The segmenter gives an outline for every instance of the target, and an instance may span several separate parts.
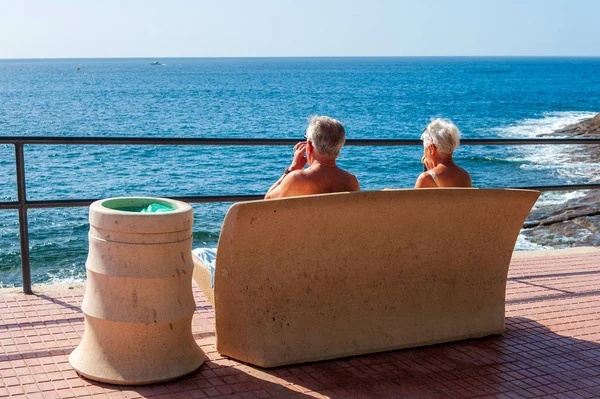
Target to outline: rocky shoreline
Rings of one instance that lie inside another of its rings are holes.
[[[559,205],[546,205],[536,206],[526,220],[522,234],[532,243],[546,247],[561,248],[576,246],[600,246],[600,190],[589,190],[584,192],[579,196]],[[600,113],[594,117],[541,136],[548,137],[600,138]],[[600,163],[600,146],[593,145],[585,147],[585,151],[575,148],[565,150],[572,162],[583,162]]]
[[[559,205],[548,205],[536,206],[526,220],[522,233],[531,243],[550,248],[566,248],[578,246],[593,246],[600,247],[600,190],[589,190],[580,197]]]
[[[555,131],[554,134],[558,135],[562,135],[566,134],[572,137],[577,138],[600,138],[600,112],[595,117],[584,120],[580,122]]]

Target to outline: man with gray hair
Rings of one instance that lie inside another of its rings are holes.
[[[315,116],[310,119],[305,136],[306,140],[295,145],[292,163],[284,172],[282,176],[273,184],[266,194],[265,199],[271,199],[285,197],[361,190],[357,178],[352,174],[343,170],[337,166],[336,160],[345,141],[345,130],[342,123],[332,118],[324,116]],[[308,168],[304,169],[307,164]]]

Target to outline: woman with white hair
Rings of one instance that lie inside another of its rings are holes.
[[[424,147],[424,154],[422,158],[422,162],[428,171],[422,173],[416,181],[415,188],[456,187],[472,187],[472,182],[469,173],[454,163],[453,154],[460,141],[460,132],[456,126],[450,120],[438,118],[432,121],[425,129],[421,137]]]

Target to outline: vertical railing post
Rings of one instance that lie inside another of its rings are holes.
[[[16,174],[17,180],[18,204],[20,237],[20,251],[22,267],[22,272],[23,290],[25,294],[32,294],[30,262],[28,232],[27,205],[25,175],[23,143],[17,142],[15,146]]]

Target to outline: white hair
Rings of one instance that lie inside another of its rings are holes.
[[[452,154],[459,145],[461,132],[459,130],[449,119],[445,119],[437,118],[430,123],[425,129],[421,137],[424,147],[428,147],[430,144],[434,144],[439,152],[445,154]]]
[[[309,119],[309,124],[306,131],[306,137],[308,141],[311,141],[316,151],[323,156],[332,157],[338,157],[341,149],[345,142],[345,129],[342,123],[335,119],[325,116],[314,116]]]

